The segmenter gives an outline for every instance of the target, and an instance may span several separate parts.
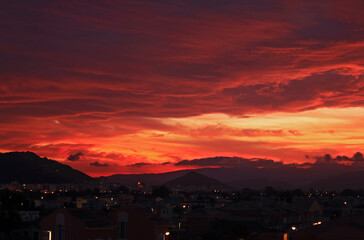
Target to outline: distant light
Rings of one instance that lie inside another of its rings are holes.
[[[294,226],[293,225],[291,229],[294,231],[296,230],[296,227]]]
[[[165,232],[165,235],[168,236],[170,235],[170,232]]]
[[[345,200],[344,205],[347,205],[347,202]]]
[[[322,222],[320,221],[318,222],[316,223],[318,224],[322,224]]]

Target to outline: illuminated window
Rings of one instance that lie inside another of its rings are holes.
[[[288,233],[284,233],[283,238],[283,240],[288,240]]]

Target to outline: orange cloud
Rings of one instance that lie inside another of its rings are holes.
[[[84,156],[68,164],[95,176],[120,172],[152,172],[179,169],[174,163],[184,160],[221,155],[250,158],[259,157],[287,163],[315,161],[304,157],[328,154],[343,155],[361,151],[364,128],[362,122],[364,97],[364,52],[363,6],[360,1],[301,2],[293,1],[239,1],[219,2],[187,1],[179,2],[127,1],[120,5],[113,1],[91,3],[83,0],[75,2],[46,2],[35,0],[31,4],[17,1],[1,2],[0,41],[0,147],[2,151],[29,150],[60,161],[80,152]],[[105,167],[98,167],[89,163],[99,163]]]

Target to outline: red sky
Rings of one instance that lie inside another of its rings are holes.
[[[338,1],[198,1],[194,0],[180,1],[39,1],[0,1],[0,151],[29,151],[58,160],[93,176],[124,173],[160,172],[181,169],[173,164],[185,159],[219,156],[232,156],[271,159],[285,163],[313,162],[316,157],[324,154],[352,156],[355,152],[363,150],[364,120],[364,5],[362,0]]]

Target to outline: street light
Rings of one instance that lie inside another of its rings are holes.
[[[163,236],[163,240],[167,240],[167,236],[171,235],[170,234],[170,232],[165,232]]]
[[[52,240],[52,231],[47,231],[48,235],[48,240]]]

